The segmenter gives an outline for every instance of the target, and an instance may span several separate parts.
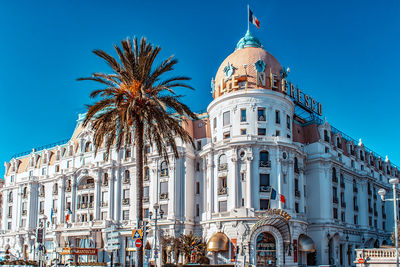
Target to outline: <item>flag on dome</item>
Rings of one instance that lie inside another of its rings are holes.
[[[249,22],[250,22],[256,26],[258,28],[260,28],[260,23],[258,19],[254,16],[253,12],[249,9]]]

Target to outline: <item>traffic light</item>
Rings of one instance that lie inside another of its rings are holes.
[[[36,239],[37,243],[38,243],[42,244],[43,242],[43,228],[38,228],[37,231]]]
[[[148,221],[143,221],[143,234],[144,232],[147,236],[148,235],[151,229],[150,225]]]

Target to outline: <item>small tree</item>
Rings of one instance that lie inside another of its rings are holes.
[[[202,237],[199,237],[195,236],[192,232],[186,235],[184,234],[180,236],[181,244],[181,252],[184,254],[185,258],[185,263],[191,263],[197,261],[194,259],[198,259],[202,256],[205,256],[206,244],[203,240]],[[193,252],[195,256],[196,257],[191,257]]]

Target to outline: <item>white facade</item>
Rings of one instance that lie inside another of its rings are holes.
[[[209,247],[209,257],[216,263],[227,263],[234,259],[241,263],[267,265],[269,260],[279,266],[334,264],[338,266],[351,266],[355,258],[354,249],[390,243],[390,233],[392,229],[392,208],[381,201],[377,194],[379,188],[389,189],[388,178],[399,177],[398,168],[353,140],[319,119],[306,121],[295,116],[295,104],[292,98],[273,87],[251,85],[250,72],[257,60],[269,60],[271,75],[280,68],[279,63],[259,45],[254,37],[246,35],[241,41],[246,46],[238,48],[228,59],[239,75],[242,61],[246,62],[245,72],[246,84],[239,84],[237,90],[217,95],[208,107],[207,113],[200,115],[200,120],[189,123],[188,129],[192,133],[197,145],[196,150],[185,144],[179,144],[180,156],[177,160],[171,154],[168,165],[150,147],[146,155],[144,197],[145,218],[157,202],[165,214],[159,221],[159,236],[178,236],[192,231],[210,241],[216,233],[223,232],[228,239],[229,249]],[[14,158],[6,164],[5,184],[2,190],[3,194],[2,233],[0,237],[0,249],[16,257],[34,259],[36,254],[35,231],[45,217],[52,220],[46,230],[46,245],[50,253],[57,247],[75,246],[103,248],[106,244],[104,229],[115,224],[121,233],[118,261],[126,264],[129,253],[131,231],[137,227],[136,210],[135,152],[133,145],[118,151],[113,150],[109,160],[105,160],[101,148],[95,156],[91,145],[92,133],[89,127],[83,130],[80,117],[72,139],[64,143]],[[152,228],[148,237],[149,243],[154,250],[154,220],[149,220]],[[97,261],[107,261],[109,255],[99,250]],[[236,86],[231,72],[224,79],[219,90],[231,80]],[[244,58],[236,57],[246,49],[256,49]],[[234,247],[241,248],[236,256]],[[272,200],[273,192],[277,192],[276,199]],[[223,75],[219,71],[216,77]]]

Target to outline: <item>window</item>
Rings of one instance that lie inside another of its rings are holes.
[[[240,115],[241,115],[240,121],[242,122],[246,122],[247,118],[246,113],[246,109],[241,109]]]
[[[161,170],[161,176],[168,176],[168,166],[166,161],[163,161],[161,164],[160,168]]]
[[[126,149],[125,154],[125,158],[127,159],[131,157],[131,151],[128,147],[128,149]]]
[[[107,218],[107,212],[101,212],[101,220],[106,220]]]
[[[168,182],[161,182],[160,185],[160,199],[167,199],[168,197]]]
[[[145,218],[149,218],[149,209],[148,208],[144,208],[143,211],[143,217]]]
[[[123,210],[123,220],[129,220],[129,210]]]
[[[247,134],[247,130],[245,129],[241,129],[240,132],[241,135],[246,135]]]
[[[372,217],[369,217],[369,226],[372,227]]]
[[[124,189],[123,192],[123,199],[129,199],[129,189]]]
[[[11,191],[8,196],[8,202],[11,203],[13,202],[13,192]]]
[[[298,213],[299,213],[299,203],[297,202],[295,202],[295,212]]]
[[[294,180],[294,185],[295,191],[299,191],[299,181],[296,177]]]
[[[231,125],[230,124],[230,111],[227,111],[223,113],[223,126]]]
[[[266,121],[265,108],[258,108],[258,121]]]
[[[325,147],[325,153],[329,153],[329,148],[327,147]]]
[[[258,128],[258,135],[263,136],[267,135],[266,134],[266,128]]]
[[[85,148],[84,152],[90,152],[91,150],[91,142],[90,141],[85,144]]]
[[[351,167],[353,167],[354,169],[355,165],[354,160],[351,160]]]
[[[345,222],[345,212],[341,212],[341,221],[344,222]]]
[[[276,130],[275,136],[280,136],[280,131],[278,130]]]
[[[60,170],[60,166],[59,165],[55,165],[55,172],[59,172]]]
[[[196,216],[198,217],[200,214],[199,204],[196,204]]]
[[[260,177],[260,186],[259,191],[262,192],[269,192],[270,186],[270,174],[260,174],[259,179]]]
[[[12,226],[12,223],[10,222],[8,222],[7,227],[8,230],[11,230]]]
[[[42,168],[42,175],[46,175],[46,168]]]
[[[161,211],[163,212],[163,216],[165,216],[165,218],[168,214],[168,204],[162,204],[164,205],[160,205],[160,213]]]
[[[337,137],[337,147],[341,149],[342,147],[342,145],[340,137]]]
[[[225,154],[221,154],[219,157],[218,162],[218,169],[221,170],[226,170],[227,168],[227,158]]]
[[[288,114],[286,118],[287,119],[286,124],[287,122],[287,129],[289,129],[290,131],[291,127],[291,122],[290,117]]]
[[[226,212],[227,210],[227,202],[226,200],[224,201],[219,201],[218,205],[219,207],[219,212]]]
[[[269,207],[269,200],[267,199],[260,199],[260,210],[267,210]]]
[[[198,162],[196,162],[196,171],[200,171],[200,163]]]
[[[130,181],[130,171],[129,170],[125,170],[124,173],[124,181],[126,182]]]
[[[197,150],[199,150],[200,151],[202,147],[202,143],[201,140],[198,140],[197,143]]]
[[[217,127],[217,120],[216,116],[213,120],[213,128],[216,129]]]
[[[344,192],[341,192],[340,195],[340,199],[341,203],[345,203],[345,197]]]
[[[230,132],[225,132],[223,135],[223,139],[229,139],[230,137]]]
[[[200,182],[196,182],[196,194],[200,194]]]
[[[269,159],[269,155],[268,151],[261,151],[260,154],[260,162],[259,166],[262,167],[271,167],[271,165]]]
[[[333,217],[334,219],[338,219],[338,212],[337,208],[333,208]]]
[[[12,216],[12,206],[9,206],[8,209],[8,217],[11,218]]]
[[[52,205],[52,209],[55,210],[57,210],[57,199],[53,199]]]
[[[294,160],[294,171],[295,173],[299,173],[299,166],[297,157],[295,157]]]
[[[325,142],[329,142],[330,141],[328,131],[326,130],[324,130],[324,140]]]
[[[39,206],[39,210],[42,215],[44,211],[44,201],[40,201]]]
[[[275,112],[275,120],[276,124],[280,124],[280,112],[281,111],[277,110]]]

